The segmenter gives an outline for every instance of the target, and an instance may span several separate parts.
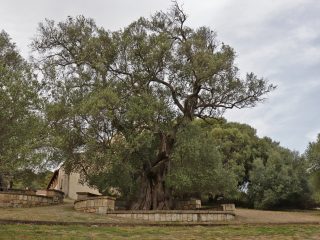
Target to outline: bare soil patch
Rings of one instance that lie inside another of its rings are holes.
[[[236,219],[234,223],[262,224],[285,224],[283,223],[291,224],[304,223],[309,224],[311,223],[320,224],[320,211],[318,210],[298,211],[300,210],[290,211],[269,211],[249,209],[236,209]]]

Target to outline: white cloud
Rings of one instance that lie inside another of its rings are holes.
[[[320,132],[320,128],[316,129],[315,129],[307,133],[305,136],[308,140],[309,142],[313,142],[317,140],[317,137]]]

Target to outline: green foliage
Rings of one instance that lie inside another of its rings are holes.
[[[25,188],[32,189],[46,189],[49,182],[51,178],[53,173],[51,171],[47,170],[41,172],[35,173],[33,170],[29,169],[24,169],[22,170],[16,171],[13,177],[14,178],[13,187],[13,188],[18,189],[27,189]]]
[[[311,174],[310,175],[310,180],[309,178],[310,183],[310,187],[312,191],[312,196],[314,201],[318,204],[320,203],[320,172],[318,171],[319,172],[315,172]]]
[[[252,167],[253,158],[254,159],[262,155],[259,149],[259,145],[261,140],[256,136],[256,130],[245,124],[231,123],[221,122],[212,129],[212,133],[215,140],[215,144],[221,153],[223,158],[223,162],[232,164],[238,167],[237,175],[239,176],[239,183],[240,185],[248,181],[248,174]]]
[[[253,168],[250,172],[250,182],[248,188],[248,195],[256,208],[268,209],[280,207],[284,208],[297,207],[306,207],[310,202],[310,191],[308,187],[308,178],[306,172],[306,163],[304,159],[300,157],[295,153],[279,147],[278,149],[270,151],[267,161],[265,162],[261,159],[256,159],[253,163]]]
[[[310,171],[317,172],[315,171],[320,171],[320,135],[319,133],[315,142],[310,142],[308,146],[305,154],[310,164]]]
[[[315,142],[310,142],[305,153],[305,157],[307,158],[309,166],[308,170],[311,174],[310,175],[310,184],[313,191],[313,196],[314,200],[318,203],[320,203],[320,135],[319,133]]]
[[[168,183],[176,196],[200,196],[204,194],[216,195],[221,194],[227,197],[234,197],[237,191],[237,185],[238,179],[233,170],[233,166],[229,163],[223,164],[221,155],[216,147],[214,134],[212,134],[212,131],[208,131],[195,124],[190,124],[189,126],[178,133],[177,138],[176,146],[172,157],[172,161],[170,167],[170,171],[168,175]]]
[[[239,179],[239,186],[244,185],[249,182],[249,173],[252,168],[254,159],[259,158],[266,162],[270,151],[278,147],[278,143],[274,142],[270,139],[266,138],[259,138],[256,134],[256,130],[249,126],[249,125],[232,122],[227,122],[223,118],[218,120],[211,120],[209,126],[206,122],[200,121],[196,122],[211,132],[214,140],[214,145],[218,150],[221,155],[223,163],[235,166],[234,170]]]
[[[34,77],[30,66],[21,57],[9,37],[5,32],[1,32],[0,35],[0,124],[0,179],[2,174],[11,175],[18,169],[29,167],[39,166],[43,158],[41,151],[37,151],[45,137],[45,133],[41,133],[44,129],[44,125],[39,116],[39,110],[40,104],[38,96],[38,84]]]

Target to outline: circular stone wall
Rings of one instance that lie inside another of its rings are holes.
[[[75,210],[80,211],[92,213],[95,213],[104,214],[110,211],[114,211],[115,207],[115,198],[107,196],[96,196],[98,197],[86,198],[88,199],[77,200],[74,202],[74,206]]]

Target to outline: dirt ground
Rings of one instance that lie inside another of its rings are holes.
[[[8,220],[33,221],[73,222],[82,222],[95,224],[95,223],[118,224],[147,224],[144,221],[119,218],[87,213],[78,212],[73,209],[73,202],[68,202],[61,205],[30,208],[0,208],[0,221]],[[232,225],[245,224],[298,224],[302,223],[309,224],[320,224],[320,210],[306,211],[266,211],[247,209],[236,209],[236,220],[225,222],[218,222],[215,224],[228,224]]]
[[[274,224],[293,223],[291,224],[300,223],[315,223],[320,224],[320,210],[298,211],[299,210],[291,211],[267,211],[248,209],[236,209],[236,219],[233,223],[242,223],[255,224],[253,223],[261,224],[259,223],[268,224]]]

